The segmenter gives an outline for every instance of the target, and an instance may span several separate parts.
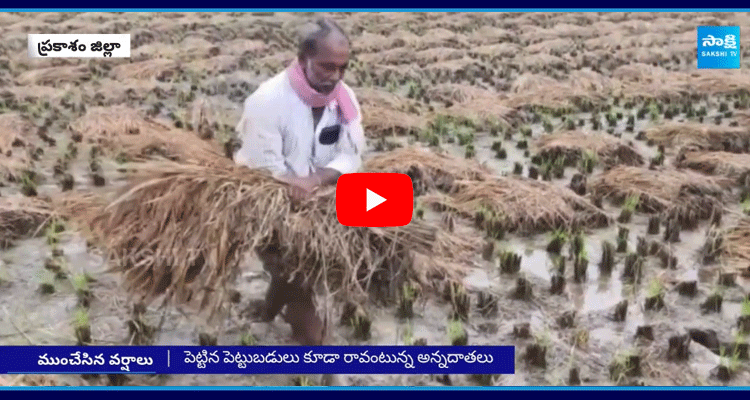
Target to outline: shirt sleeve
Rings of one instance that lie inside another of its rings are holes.
[[[260,96],[251,95],[244,103],[243,115],[236,129],[242,141],[241,147],[235,155],[235,162],[249,167],[267,170],[277,177],[286,174],[288,171],[283,153],[283,132],[280,126],[278,112]]]
[[[342,174],[353,173],[358,171],[362,165],[362,156],[366,145],[364,131],[362,123],[362,116],[360,106],[351,90],[347,88],[348,89],[357,109],[357,118],[353,121],[349,123],[344,131],[344,135],[337,145],[338,149],[336,156],[326,167],[337,171]]]

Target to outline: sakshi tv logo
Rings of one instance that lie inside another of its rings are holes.
[[[697,28],[697,67],[700,69],[739,69],[741,59],[740,36],[740,26],[701,26]]]

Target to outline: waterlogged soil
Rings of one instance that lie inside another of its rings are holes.
[[[717,385],[716,368],[723,360],[696,342],[690,344],[691,357],[685,363],[667,360],[668,338],[695,329],[714,329],[722,342],[734,341],[743,298],[750,290],[750,281],[738,277],[736,287],[719,287],[720,265],[702,266],[700,252],[709,226],[705,221],[692,231],[680,231],[680,242],[665,244],[678,259],[675,269],[664,269],[656,256],[647,256],[640,282],[632,285],[622,279],[625,253],[616,253],[612,274],[600,273],[603,241],[615,244],[620,226],[629,228],[628,251],[635,251],[638,236],[664,244],[663,235],[647,235],[648,215],[636,212],[630,222],[585,232],[585,247],[589,262],[585,280],[577,284],[572,277],[573,263],[566,243],[561,255],[567,258],[564,293],[550,294],[554,258],[546,251],[550,233],[527,236],[508,234],[497,245],[522,256],[520,274],[501,274],[496,259],[486,261],[478,254],[469,266],[464,284],[471,297],[472,312],[464,325],[471,345],[516,345],[516,374],[492,377],[491,385],[568,385],[571,367],[578,369],[582,385]],[[133,308],[116,275],[109,274],[101,251],[90,247],[73,225],[60,235],[59,249],[63,252],[62,272],[56,276],[43,267],[52,250],[44,236],[19,241],[0,255],[0,345],[75,345],[74,314],[79,303],[72,283],[82,273],[92,276],[89,315],[93,345],[131,345],[127,322]],[[157,328],[153,345],[196,345],[201,331],[216,333],[219,345],[235,345],[250,334],[258,345],[291,344],[289,327],[279,319],[269,324],[252,322],[246,314],[249,301],[262,298],[269,281],[257,260],[248,259],[235,286],[242,298],[231,310],[230,317],[220,326],[206,326],[191,310],[178,307],[159,308],[157,303],[146,311],[144,322]],[[335,326],[331,345],[363,344],[378,345],[408,344],[420,338],[433,345],[450,344],[447,328],[451,305],[439,299],[424,296],[415,305],[415,316],[409,322],[398,319],[394,307],[369,306],[367,310],[373,320],[370,340],[356,340],[350,327]],[[541,124],[530,124],[531,138],[513,128],[510,139],[480,131],[474,132],[475,159],[501,174],[512,174],[516,162],[523,164],[523,175],[528,175],[530,156],[516,146],[521,139],[530,143],[547,133]],[[235,125],[240,103],[256,84],[270,75],[270,71],[247,68],[221,72],[202,83],[219,111],[218,123],[225,128]],[[280,375],[189,375],[149,376],[131,375],[122,385],[293,385],[295,377]],[[336,377],[334,384],[352,386],[463,386],[484,384],[462,375],[444,377],[420,375],[348,375]],[[47,148],[41,162],[39,196],[53,196],[60,191],[51,174],[53,161],[64,154],[69,142],[64,127],[74,117],[63,112],[51,126],[50,135],[60,137],[56,146]],[[115,160],[102,159],[106,187],[94,189],[86,160],[90,147],[80,144],[78,161],[68,171],[75,177],[76,190],[114,190],[126,181]],[[111,26],[121,23],[157,31],[159,40],[175,41],[165,33],[167,22],[190,18],[173,13],[157,17],[140,14],[100,15]],[[635,138],[636,134],[665,120],[638,119],[632,132],[626,131],[626,118],[643,105],[638,103],[633,110],[611,109],[625,113],[611,132],[630,142],[647,161],[658,153],[656,147]],[[641,374],[632,378],[608,372],[610,364],[628,354],[641,355]],[[664,308],[658,311],[645,310],[644,304],[651,282],[665,282]],[[5,32],[19,34],[33,17],[23,14],[2,14],[0,20]],[[524,358],[528,345],[547,343],[546,368],[527,364]],[[70,376],[53,376],[58,384],[87,385],[110,385],[106,376],[89,378]],[[53,25],[93,20],[94,15],[48,13],[44,20]],[[253,16],[269,26],[269,32],[303,17],[298,15]],[[484,316],[476,308],[479,293],[497,296],[497,314]],[[702,313],[700,304],[717,290],[724,294],[722,308],[718,313]],[[237,15],[224,17],[200,15],[200,20],[209,19],[224,35],[236,25]],[[511,298],[520,275],[531,283],[532,297],[526,301]],[[694,105],[708,107],[707,123],[713,123],[723,97],[708,97]],[[366,32],[377,32],[381,14],[356,16]],[[184,114],[185,104],[173,94],[159,100],[165,109]],[[674,287],[681,281],[697,281],[698,293],[693,297],[681,296]],[[740,361],[730,385],[742,385],[750,380],[746,361]],[[740,213],[738,204],[729,204],[722,223],[729,227]],[[81,99],[101,83],[90,86],[71,86],[64,89]],[[146,86],[170,89],[185,83],[143,79]],[[576,129],[592,129],[590,112],[565,115],[586,123]],[[627,299],[628,306],[624,321],[614,321],[615,306]],[[637,328],[648,325],[653,327],[653,340],[635,338]],[[509,155],[503,160],[497,159],[491,147],[499,139]],[[444,143],[439,146],[462,158],[466,147]],[[564,178],[552,180],[555,185],[567,186],[576,169],[567,167]],[[531,337],[517,337],[513,330],[521,324],[529,324]],[[155,98],[143,95],[141,100],[126,101],[148,109]],[[17,185],[0,188],[3,196],[20,196]],[[559,318],[567,312],[575,312],[571,325],[562,327]],[[553,132],[564,130],[562,118],[552,118]],[[415,141],[412,137],[386,139],[400,145]],[[605,210],[616,218],[620,209],[605,202]],[[55,292],[43,294],[39,285],[51,282]],[[144,54],[156,54],[152,44],[141,44]],[[22,383],[29,377],[7,376],[5,381]],[[511,26],[522,15],[503,15]],[[667,149],[666,165],[671,163],[676,149]],[[403,18],[425,24],[422,14]],[[227,90],[239,82],[247,83],[238,92]],[[438,220],[440,216],[428,210],[423,218]],[[321,376],[309,376],[309,384],[320,384]],[[668,68],[685,69],[686,65],[666,63]],[[674,121],[689,120],[685,115],[676,115]],[[589,181],[603,170],[597,166]],[[733,118],[724,118],[721,124],[728,125]],[[544,23],[524,20],[527,25]],[[113,105],[123,99],[108,99]],[[680,24],[679,15],[670,21]]]

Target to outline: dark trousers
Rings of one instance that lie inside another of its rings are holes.
[[[293,281],[284,271],[283,258],[277,247],[271,247],[258,252],[264,268],[271,276],[271,282],[266,293],[264,306],[261,315],[261,319],[266,322],[274,320],[285,306],[287,306],[284,318],[291,326],[295,339],[304,345],[317,345],[321,344],[323,332],[323,323],[317,315],[313,301],[314,294],[312,288],[303,282],[298,275]]]

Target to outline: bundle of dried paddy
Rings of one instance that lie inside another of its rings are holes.
[[[121,64],[111,69],[111,76],[118,80],[136,79],[141,80],[153,79],[162,80],[166,80],[178,73],[180,69],[180,64],[174,60],[163,58],[158,58],[126,64]]]
[[[436,47],[469,48],[469,43],[465,38],[448,29],[442,28],[436,28],[425,31],[414,43],[414,47],[418,50]]]
[[[702,70],[689,74],[685,78],[693,93],[704,94],[704,93],[719,94],[732,93],[742,91],[746,93],[750,91],[750,75],[745,70],[729,71],[721,71]],[[723,74],[720,72],[727,72]]]
[[[537,54],[526,55],[518,59],[518,63],[522,70],[529,70],[534,72],[547,71],[554,69],[561,69],[566,67],[568,62],[562,58],[551,54],[541,53],[535,53]]]
[[[218,55],[213,57],[195,60],[184,65],[184,69],[188,71],[194,71],[194,73],[206,73],[210,75],[215,74],[227,74],[237,70],[240,64],[238,56],[230,55]]]
[[[249,251],[275,245],[286,255],[282,265],[291,273],[302,273],[313,282],[327,276],[332,290],[341,292],[348,298],[364,294],[375,272],[384,271],[392,279],[397,275],[409,274],[409,263],[404,263],[410,252],[446,254],[471,244],[463,238],[438,234],[437,229],[418,220],[402,228],[351,228],[338,224],[335,213],[335,194],[331,189],[302,204],[292,204],[286,186],[262,172],[241,167],[213,168],[170,164],[140,164],[138,178],[125,193],[88,221],[84,221],[94,235],[109,251],[116,270],[123,273],[130,292],[143,295],[147,303],[162,293],[179,302],[195,304],[212,315],[224,305],[226,284],[237,275],[240,262]],[[451,276],[458,272],[442,270],[439,263],[429,276]]]
[[[371,172],[386,172],[407,174],[411,177],[415,191],[415,195],[419,195],[433,189],[444,191],[452,191],[456,189],[455,185],[457,181],[468,180],[482,180],[487,179],[492,171],[473,161],[455,157],[447,154],[434,152],[426,148],[414,147],[407,147],[388,152],[377,156],[365,161],[364,170]]]
[[[443,114],[475,120],[491,120],[509,125],[511,119],[516,116],[518,110],[506,106],[504,102],[504,97],[497,93],[476,87],[459,84],[441,84],[426,90],[426,94],[430,99],[450,105],[451,106],[441,111]]]
[[[678,156],[677,166],[685,167],[708,174],[722,175],[734,179],[739,178],[750,171],[750,154],[725,152],[721,151],[715,152],[691,151],[687,151]]]
[[[663,68],[641,63],[630,63],[619,67],[613,71],[612,78],[619,80],[624,83],[661,83],[666,81],[668,77],[668,71]]]
[[[583,81],[576,82],[570,81],[561,82],[545,76],[532,74],[524,74],[517,79],[510,88],[514,94],[509,97],[507,101],[507,105],[513,107],[520,107],[528,105],[536,105],[548,107],[568,107],[573,105],[573,103],[581,100],[594,101],[598,102],[607,98],[608,93],[603,93],[598,91],[597,85],[602,83],[600,80],[593,80],[589,82]]]
[[[477,61],[464,56],[463,58],[439,62],[425,66],[423,70],[426,76],[432,79],[440,81],[447,80],[454,82],[458,81],[462,81],[472,76],[474,76],[468,71],[475,68],[478,73],[481,66]]]
[[[137,135],[144,132],[169,129],[168,125],[145,118],[136,110],[123,105],[118,105],[107,107],[92,107],[87,110],[86,114],[71,123],[69,127],[73,134],[81,135],[83,139],[90,143],[97,143],[106,147],[117,148],[121,137],[129,135]]]
[[[746,152],[750,143],[750,132],[745,128],[712,125],[689,122],[658,125],[646,131],[646,137],[658,144],[671,148],[680,148],[684,146],[702,150],[715,151]]]
[[[727,265],[740,269],[746,272],[750,270],[750,219],[744,217],[733,227],[722,232],[721,237],[721,242],[722,258]]]
[[[357,55],[357,61],[365,65],[368,65],[376,63],[380,63],[390,65],[395,65],[407,63],[413,63],[417,61],[414,51],[404,47],[398,47],[400,48],[395,48],[372,53],[366,53]]]
[[[34,69],[25,72],[17,77],[16,82],[20,85],[49,85],[54,86],[59,84],[84,81],[89,79],[91,75],[89,67],[85,65],[80,65],[76,66],[67,66],[53,67]]]
[[[435,47],[415,52],[417,53],[412,53],[417,64],[421,67],[434,63],[459,59],[464,58],[465,51],[447,47]]]
[[[498,43],[503,44],[514,39],[514,33],[508,30],[487,25],[480,24],[478,29],[475,30],[467,35],[470,43],[475,46],[480,45],[493,45]]]
[[[96,143],[107,153],[114,156],[123,156],[132,161],[141,161],[156,156],[175,161],[204,165],[230,162],[221,157],[222,152],[215,142],[202,140],[197,136],[189,132],[172,128],[166,124],[148,118],[144,118],[135,110],[122,106],[98,107],[89,109],[86,115],[73,123],[70,128],[73,132],[87,138],[89,142]]]
[[[357,90],[357,96],[363,111],[363,126],[368,137],[380,137],[393,134],[400,135],[418,132],[425,128],[427,124],[426,114],[419,103],[413,100],[404,98],[395,94],[376,89],[362,88]]]
[[[566,38],[559,38],[551,40],[547,40],[524,47],[524,52],[528,54],[537,54],[541,53],[548,54],[559,54],[568,53],[575,48],[575,44],[572,39]]]
[[[47,223],[54,214],[50,204],[40,199],[24,197],[0,197],[0,248],[6,248],[11,245],[14,241],[35,235],[42,231]]]
[[[644,159],[633,147],[626,144],[623,140],[615,138],[605,133],[597,132],[588,132],[572,131],[552,134],[540,137],[536,144],[539,153],[544,159],[553,161],[562,157],[567,165],[574,165],[581,160],[587,151],[592,153],[606,165],[611,166],[622,164],[634,166],[643,165]]]
[[[392,40],[383,35],[376,34],[365,30],[357,39],[353,45],[353,51],[358,54],[373,52],[378,52],[388,48]]]
[[[614,82],[609,78],[600,73],[587,68],[578,70],[572,71],[568,80],[571,83],[574,90],[580,92],[586,92],[600,94],[601,96],[605,96],[615,88]]]
[[[456,190],[450,194],[428,194],[421,201],[439,209],[456,212],[492,229],[499,229],[506,232],[517,232],[523,234],[531,234],[556,229],[578,226],[600,227],[607,226],[611,221],[605,212],[592,205],[586,200],[567,189],[556,186],[548,182],[543,182],[520,177],[493,177],[484,181],[465,181],[455,182]]]
[[[472,48],[467,51],[468,55],[474,58],[478,58],[484,61],[494,61],[502,59],[505,60],[515,57],[515,55],[520,53],[520,46],[516,44],[508,42],[504,42],[502,43],[488,44]]]
[[[260,55],[267,49],[268,45],[262,40],[248,40],[245,38],[237,39],[226,42],[222,42],[221,51],[223,54],[240,56],[247,55]]]
[[[20,114],[14,112],[0,115],[0,157],[0,170],[3,178],[15,180],[19,171],[28,166],[31,160],[28,153],[34,131],[34,127],[31,122],[20,116]]]
[[[724,199],[724,191],[731,186],[731,179],[711,177],[695,172],[670,168],[652,169],[627,166],[617,166],[596,177],[591,184],[593,198],[603,199],[608,198],[617,203],[623,203],[626,198],[638,196],[637,210],[649,213],[668,212],[677,212],[678,216],[688,217],[687,213],[701,219],[709,218],[714,207],[720,206]]]
[[[399,136],[413,134],[424,130],[427,126],[427,118],[423,115],[418,115],[390,108],[379,106],[371,106],[366,109],[366,114],[363,115],[363,127],[367,136],[376,138],[395,135]]]

